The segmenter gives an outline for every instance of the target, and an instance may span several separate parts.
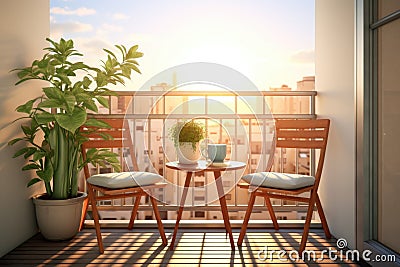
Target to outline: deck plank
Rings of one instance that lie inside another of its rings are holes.
[[[47,241],[39,234],[33,237],[0,259],[0,265],[6,264],[18,266],[28,265],[43,266],[49,265],[98,266],[105,265],[158,266],[171,266],[175,265],[182,266],[238,266],[277,263],[287,266],[304,266],[312,264],[331,264],[331,266],[358,266],[354,263],[338,257],[334,262],[325,254],[321,255],[322,251],[331,248],[336,248],[336,239],[325,240],[323,231],[319,229],[312,229],[306,249],[315,252],[317,261],[304,261],[300,259],[296,261],[280,260],[277,252],[265,260],[259,259],[259,251],[266,248],[277,251],[283,250],[287,253],[298,248],[302,232],[298,229],[284,229],[277,231],[270,229],[249,229],[242,247],[231,251],[229,240],[225,234],[224,229],[180,229],[177,236],[175,250],[171,251],[166,247],[162,245],[161,239],[156,229],[147,229],[135,229],[131,231],[124,229],[101,229],[106,252],[102,255],[98,253],[97,241],[94,229],[85,229],[72,240],[59,242],[53,242]],[[233,229],[234,240],[238,240],[239,229]],[[171,237],[173,229],[166,229],[167,238]]]

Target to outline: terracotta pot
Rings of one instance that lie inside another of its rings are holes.
[[[79,191],[78,197],[64,200],[54,200],[45,198],[46,194],[44,194],[33,197],[33,202],[35,207],[37,223],[42,234],[46,239],[55,241],[60,240],[65,240],[70,239],[76,235],[79,229],[82,213],[83,202],[86,198],[87,194]]]

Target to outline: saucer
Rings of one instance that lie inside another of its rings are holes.
[[[225,167],[229,166],[229,162],[224,161],[222,162],[213,162],[212,161],[211,166],[220,167]]]

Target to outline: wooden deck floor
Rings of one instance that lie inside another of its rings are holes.
[[[103,255],[99,255],[94,228],[81,231],[73,240],[61,242],[53,242],[47,241],[39,234],[29,240],[0,259],[0,265],[6,264],[21,266],[25,265],[38,266],[72,265],[77,266],[91,265],[99,266],[104,265],[154,266],[261,266],[273,263],[284,264],[290,266],[296,266],[330,264],[339,266],[356,264],[344,259],[340,260],[340,254],[334,262],[329,258],[327,253],[320,259],[323,250],[336,249],[336,239],[326,240],[322,231],[314,228],[310,234],[306,250],[313,250],[316,254],[317,260],[305,260],[291,261],[287,256],[290,251],[297,249],[301,238],[301,229],[282,229],[277,232],[270,229],[249,229],[241,249],[236,247],[235,251],[231,251],[229,241],[226,237],[224,229],[205,229],[180,229],[177,237],[175,250],[171,251],[166,247],[162,246],[160,237],[156,229],[135,229],[131,231],[124,229],[102,229],[105,251]],[[267,247],[271,251],[287,250],[285,260],[279,260],[279,253],[273,253],[273,259],[269,259],[270,254],[258,253]],[[239,234],[239,229],[234,229],[234,237],[236,242]],[[172,229],[166,229],[167,237],[170,238],[172,234]],[[266,261],[261,259],[267,257]]]

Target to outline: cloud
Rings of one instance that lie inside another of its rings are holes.
[[[119,26],[105,23],[103,24],[102,24],[100,29],[99,29],[100,31],[109,32],[122,32],[123,30],[123,28]]]
[[[103,39],[102,39],[96,37],[92,38],[77,38],[76,43],[79,43],[80,46],[83,51],[85,51],[85,54],[91,54],[95,55],[96,59],[98,58],[98,54],[101,53],[103,48],[112,49],[113,47],[112,45]]]
[[[88,32],[93,30],[93,26],[92,25],[79,22],[65,22],[63,23],[51,23],[50,28],[51,26],[51,34],[53,38],[58,38],[64,35],[64,33],[71,34],[69,33]]]
[[[96,13],[96,10],[87,8],[86,7],[82,7],[72,10],[68,9],[70,8],[53,7],[50,11],[51,14],[64,15],[70,15],[83,16],[92,15]]]
[[[315,55],[314,50],[301,50],[291,55],[290,59],[292,62],[306,64],[310,63],[314,63],[315,60],[314,53]]]
[[[113,19],[116,20],[126,20],[130,18],[128,15],[121,13],[114,13],[112,16]]]
[[[120,33],[124,31],[123,27],[117,25],[105,23],[104,23],[100,25],[97,25],[95,33],[96,33],[96,36],[100,36],[103,38],[110,38],[109,35],[112,34],[116,33]]]

